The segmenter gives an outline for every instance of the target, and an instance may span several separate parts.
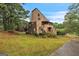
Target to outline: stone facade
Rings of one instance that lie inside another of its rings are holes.
[[[56,31],[51,22],[49,22],[45,16],[36,8],[32,11],[32,13],[31,20],[29,26],[30,24],[28,31],[30,33],[38,33],[36,34],[44,33],[45,31],[45,33],[49,32],[54,33],[52,32],[56,33]]]

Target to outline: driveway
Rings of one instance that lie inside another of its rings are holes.
[[[49,56],[79,56],[79,40],[76,40],[74,39],[69,42],[65,44],[53,53]]]

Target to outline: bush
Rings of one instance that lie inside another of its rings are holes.
[[[40,34],[43,38],[52,37],[56,37],[56,34],[49,32],[50,33],[46,33]]]
[[[63,29],[59,29],[61,30],[57,30],[57,35],[65,35],[66,33],[67,32]]]
[[[52,32],[53,33],[49,32],[47,33],[40,33],[38,34],[36,33],[32,34],[35,35],[37,37],[47,38],[48,37],[56,37],[58,35],[56,34]]]
[[[57,34],[53,33],[50,32],[46,34],[48,38],[49,37],[56,37],[56,35]]]

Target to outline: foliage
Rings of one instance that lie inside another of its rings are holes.
[[[57,31],[57,35],[65,35],[67,32],[66,33],[65,29],[58,29]]]
[[[0,31],[4,30],[3,29],[3,22],[1,18],[0,20]]]
[[[28,22],[24,20],[20,20],[20,21],[15,23],[16,25],[15,31],[16,30],[17,31],[21,31],[21,32],[25,31],[26,26],[29,26],[27,24]]]
[[[57,36],[57,34],[50,32],[49,32],[45,34],[47,37],[52,38],[56,38]]]
[[[7,3],[1,3],[0,6],[0,19],[4,20],[3,21],[4,30],[6,31],[10,30],[14,30],[15,26],[15,21],[16,23],[18,21],[19,23],[20,19],[23,19],[28,17],[27,13],[28,15],[29,11],[24,9],[21,5],[22,4],[14,3],[11,4]]]
[[[53,23],[53,26],[58,29],[60,29],[64,28],[64,27],[63,23]]]
[[[64,24],[66,28],[66,30],[67,32],[79,35],[79,4],[75,4],[77,3],[73,4],[70,6],[69,7],[69,12],[65,15],[65,19]]]

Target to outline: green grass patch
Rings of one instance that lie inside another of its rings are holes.
[[[21,35],[17,35],[6,33],[0,32],[0,53],[2,53],[14,56],[43,56],[51,54],[53,52],[58,48],[68,41],[69,41],[70,37],[65,36],[61,37],[63,36],[58,36],[55,38],[47,38],[37,37],[33,35],[25,35],[21,34],[23,35],[19,34]]]

